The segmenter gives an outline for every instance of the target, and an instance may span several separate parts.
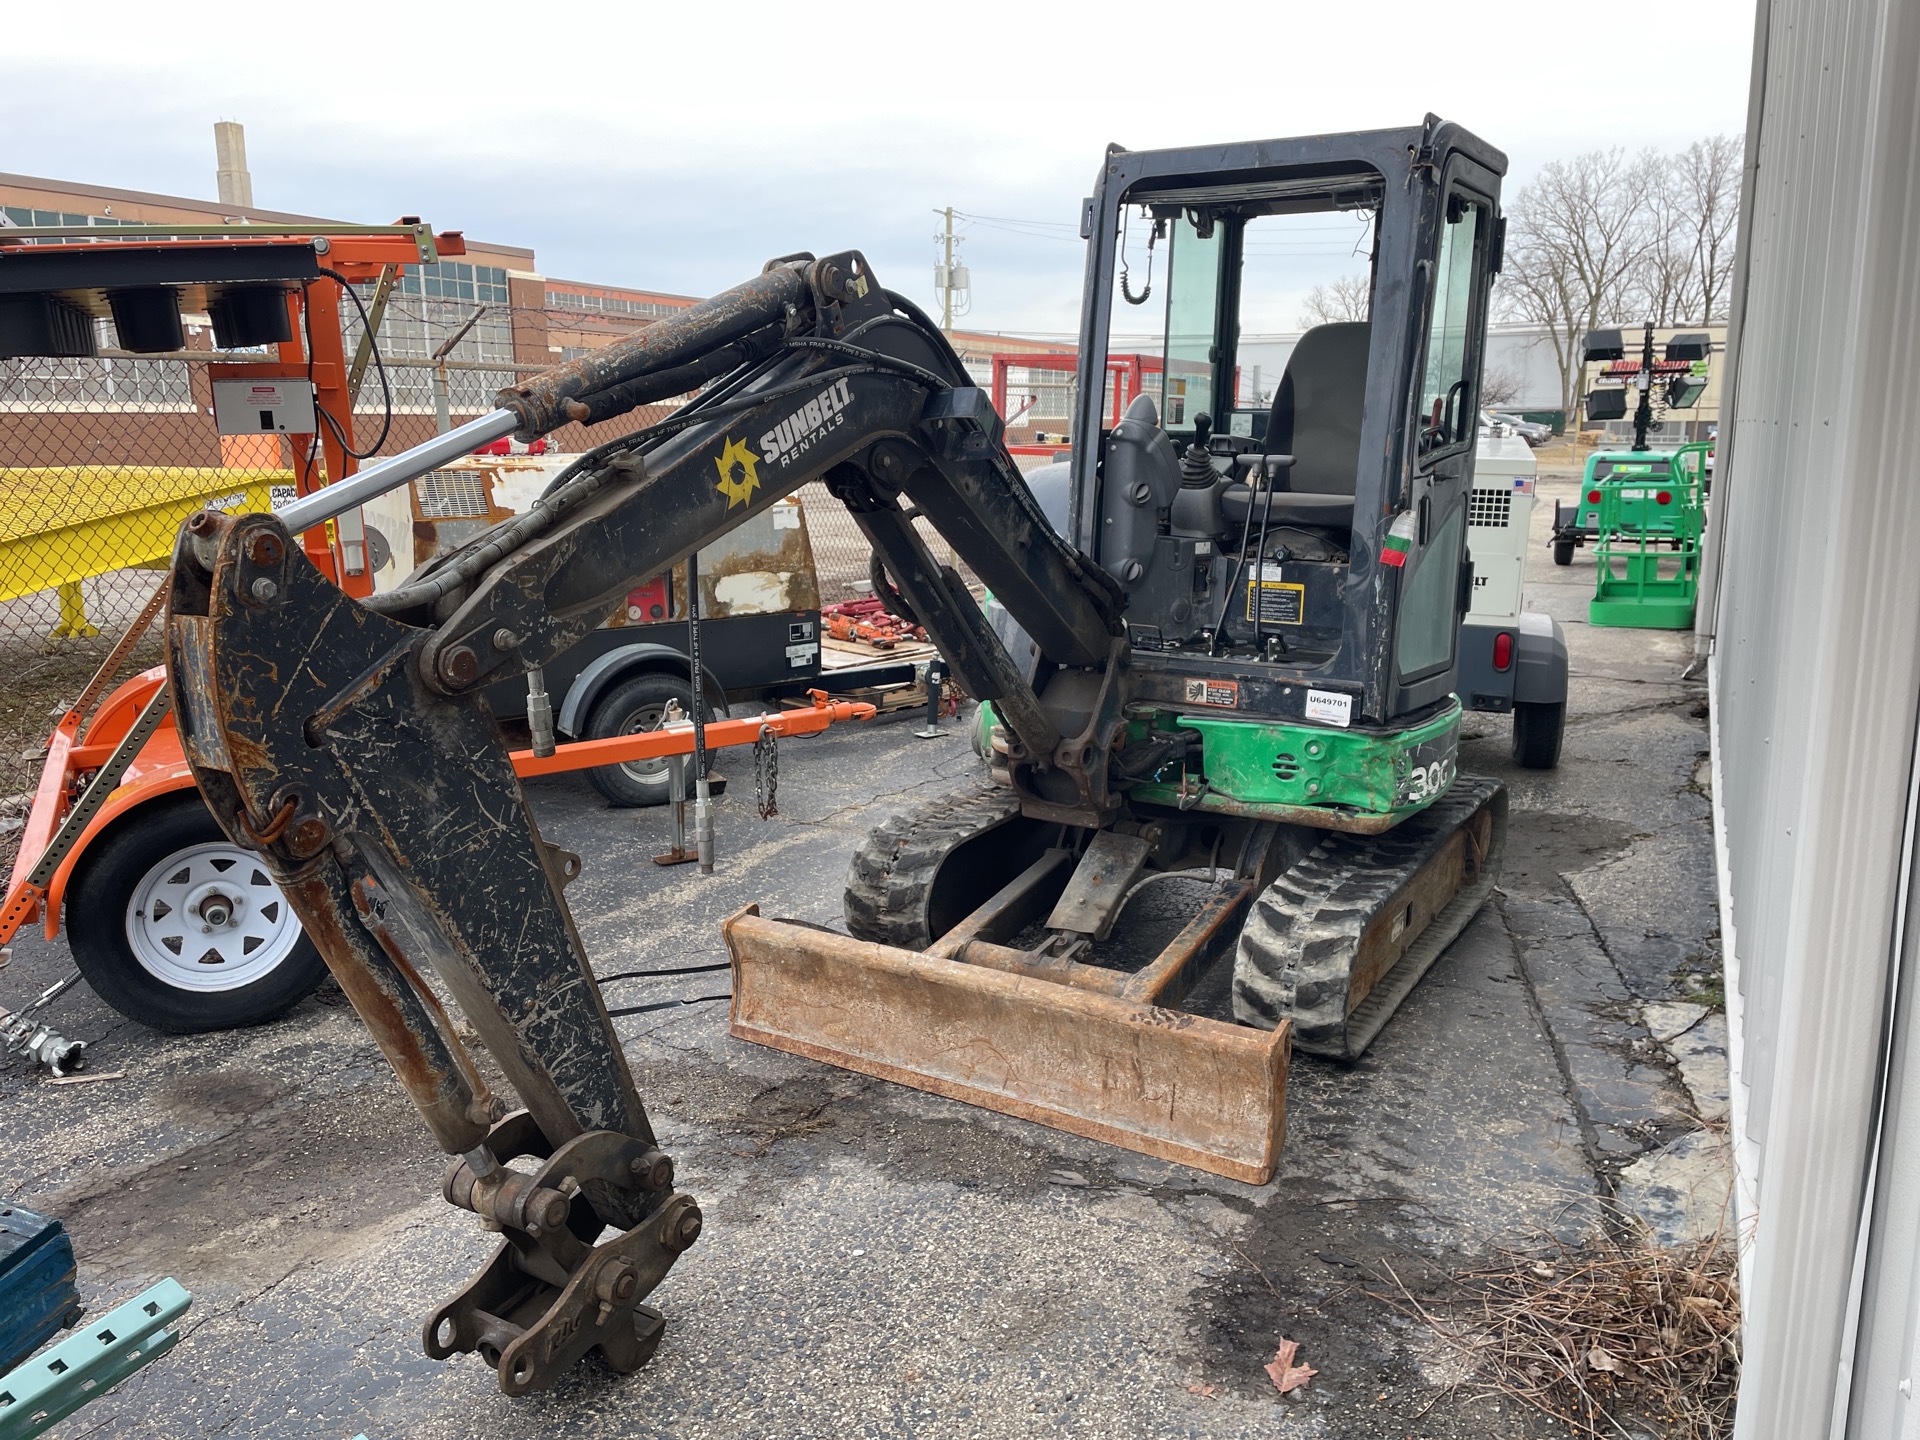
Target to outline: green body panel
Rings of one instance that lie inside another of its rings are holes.
[[[1291,723],[1271,723],[1164,710],[1132,718],[1128,740],[1146,740],[1152,732],[1191,728],[1203,736],[1201,767],[1198,772],[1168,773],[1132,788],[1128,795],[1136,802],[1342,830],[1387,828],[1441,799],[1455,779],[1462,709],[1455,697],[1436,713],[1405,729],[1338,728]],[[981,703],[977,719],[981,752],[988,755],[995,716],[990,703]]]
[[[1695,444],[1675,452],[1659,477],[1614,474],[1601,483],[1597,522],[1596,593],[1589,607],[1589,622],[1598,626],[1680,629],[1692,626],[1697,600],[1704,507],[1705,444]],[[1657,503],[1661,493],[1669,497],[1666,505]]]
[[[1675,451],[1597,451],[1588,459],[1578,500],[1577,527],[1586,530],[1598,531],[1600,505],[1587,499],[1596,489],[1617,483],[1635,491],[1645,484],[1669,480]],[[1660,513],[1658,508],[1635,497],[1622,508],[1622,518],[1627,524],[1649,529],[1651,533],[1666,534],[1670,529],[1670,517]],[[1603,479],[1595,479],[1595,471],[1602,462],[1611,462],[1615,468]]]

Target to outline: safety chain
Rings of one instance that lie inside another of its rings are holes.
[[[763,724],[755,741],[753,754],[756,800],[761,819],[769,819],[777,814],[778,759],[777,748],[777,737],[771,727]]]

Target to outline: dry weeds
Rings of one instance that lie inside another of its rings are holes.
[[[1502,1250],[1493,1265],[1460,1274],[1446,1298],[1421,1300],[1393,1275],[1391,1290],[1367,1293],[1423,1323],[1462,1360],[1465,1375],[1455,1388],[1481,1389],[1532,1407],[1582,1437],[1627,1437],[1633,1420],[1656,1423],[1677,1440],[1717,1440],[1730,1434],[1739,1372],[1739,1308],[1731,1246],[1717,1239],[1691,1248],[1663,1249],[1636,1239],[1607,1239],[1576,1247],[1549,1238],[1532,1251]]]

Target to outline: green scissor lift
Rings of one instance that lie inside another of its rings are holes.
[[[1654,477],[1633,473],[1611,475],[1599,483],[1596,593],[1589,606],[1589,622],[1597,626],[1680,629],[1692,626],[1698,594],[1701,534],[1704,522],[1704,487],[1707,444],[1686,445],[1673,455],[1667,475]]]

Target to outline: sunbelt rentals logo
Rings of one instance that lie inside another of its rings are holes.
[[[825,436],[845,423],[845,412],[851,401],[850,381],[842,377],[800,407],[759,438],[761,450],[768,463],[787,467]]]
[[[727,498],[729,510],[738,505],[746,504],[759,484],[757,467],[760,457],[747,446],[746,442],[729,437],[722,453],[715,461],[719,475],[718,490]]]

